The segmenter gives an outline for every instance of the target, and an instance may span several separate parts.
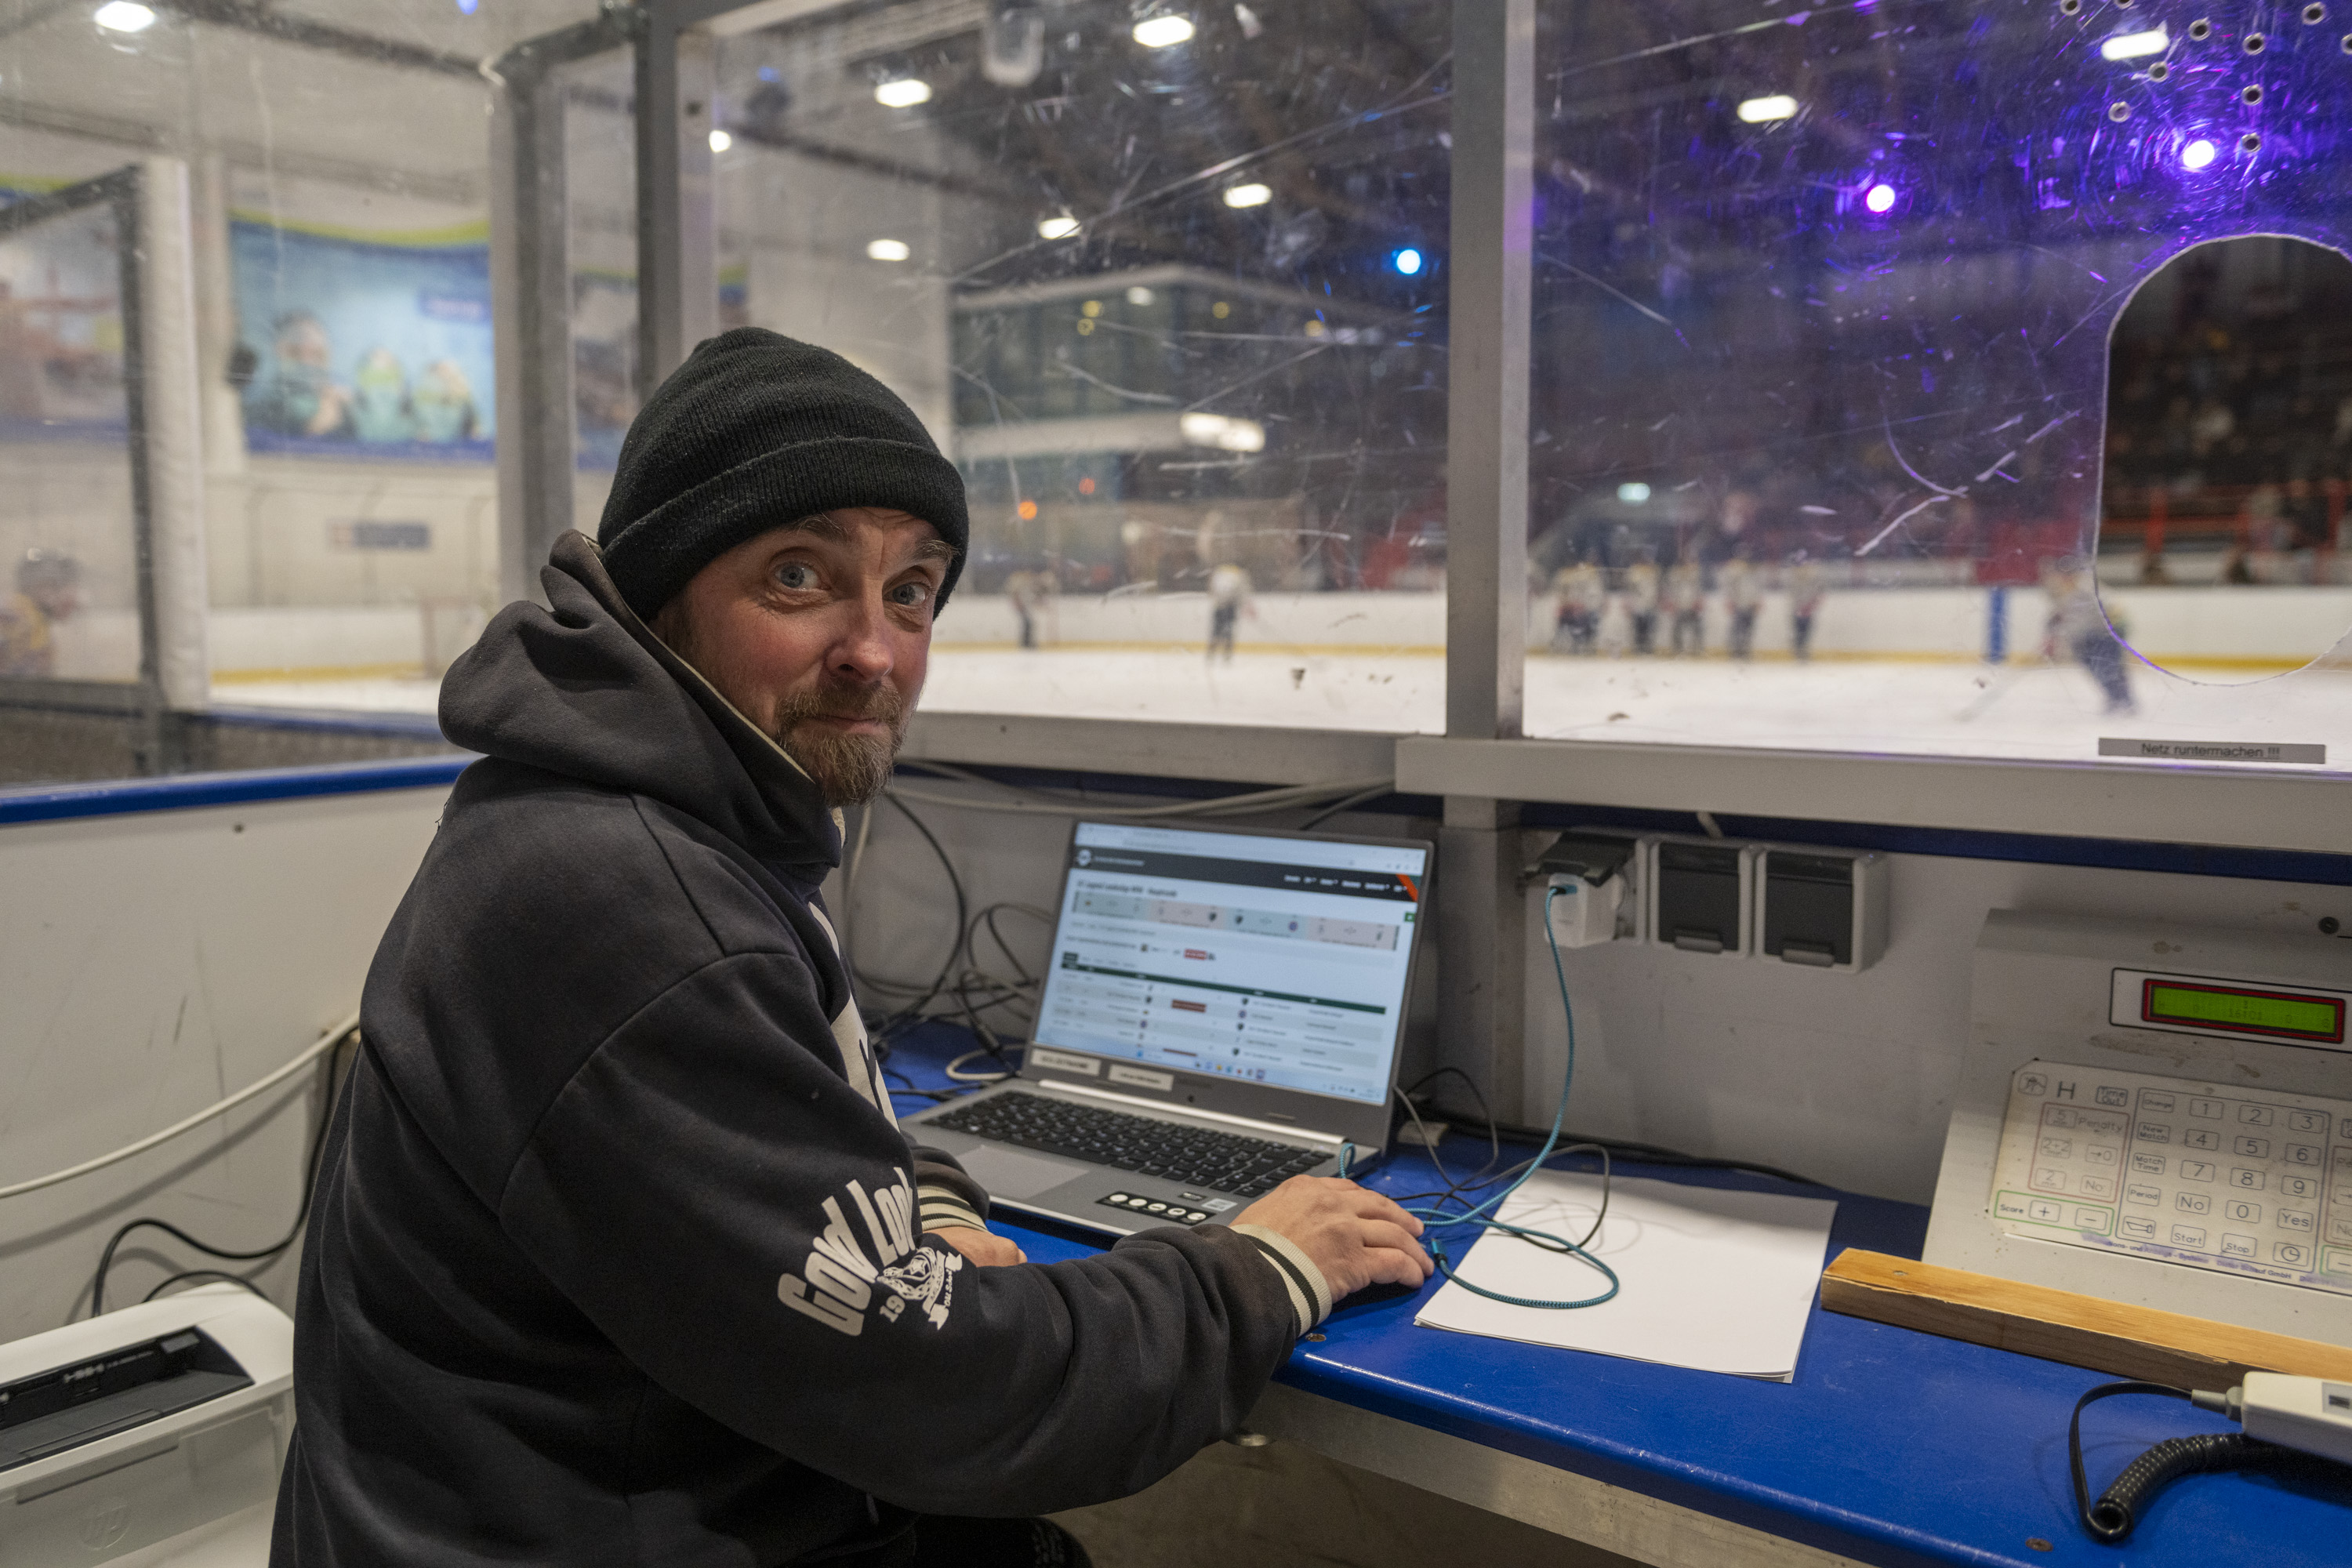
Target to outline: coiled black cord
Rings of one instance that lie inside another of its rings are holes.
[[[2080,1434],[2082,1410],[2095,1401],[2123,1394],[2147,1394],[2187,1400],[2192,1397],[2189,1390],[2132,1380],[2099,1385],[2086,1392],[2076,1404],[2068,1436],[2074,1497],[2082,1526],[2094,1539],[2108,1544],[2120,1543],[2131,1534],[2142,1511],[2168,1483],[2186,1475],[2230,1470],[2257,1469],[2293,1472],[2326,1465],[2310,1455],[2239,1433],[2208,1434],[2168,1439],[2145,1451],[2111,1483],[2095,1505],[2089,1500]]]

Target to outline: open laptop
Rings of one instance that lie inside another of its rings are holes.
[[[1080,820],[1073,832],[1035,1035],[1018,1076],[908,1120],[919,1141],[953,1154],[1002,1205],[1112,1233],[1225,1220],[1293,1173],[1332,1174],[1381,1153],[1430,871],[1431,846],[1415,841]]]

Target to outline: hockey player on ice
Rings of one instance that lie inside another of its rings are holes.
[[[1761,577],[1743,550],[1724,564],[1717,575],[1729,616],[1729,650],[1733,658],[1744,662],[1752,658],[1754,635],[1762,595]]]
[[[1663,598],[1670,618],[1670,650],[1675,657],[1697,657],[1704,652],[1703,613],[1705,595],[1702,570],[1695,550],[1686,550],[1665,575]]]
[[[1606,581],[1600,568],[1588,558],[1580,558],[1572,565],[1564,567],[1556,574],[1553,584],[1558,605],[1553,649],[1588,657],[1593,652],[1607,596]]]
[[[1626,569],[1624,576],[1624,592],[1633,634],[1634,654],[1646,657],[1655,652],[1655,637],[1661,601],[1660,572],[1647,552]]]

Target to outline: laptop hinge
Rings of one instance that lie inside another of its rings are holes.
[[[1093,1087],[1048,1079],[1032,1080],[1038,1088],[1168,1115],[1250,1130],[1287,1140],[1312,1142],[1336,1151],[1349,1140],[1301,1127],[1263,1121],[1188,1106],[1181,1107]]]

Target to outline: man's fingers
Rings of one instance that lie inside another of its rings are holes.
[[[1350,1190],[1340,1196],[1346,1211],[1360,1219],[1383,1221],[1399,1226],[1413,1236],[1421,1235],[1423,1224],[1388,1196],[1349,1184]]]
[[[1391,1249],[1366,1249],[1363,1256],[1369,1268],[1369,1283],[1417,1286],[1424,1284],[1433,1270],[1427,1259]]]
[[[984,1267],[1004,1267],[1026,1262],[1025,1253],[1010,1239],[987,1231],[963,1226],[956,1226],[934,1233],[938,1238],[976,1264]]]
[[[1374,1200],[1371,1207],[1358,1210],[1360,1217],[1380,1219],[1397,1226],[1415,1237],[1422,1235],[1423,1223],[1385,1195],[1367,1193],[1366,1196]]]
[[[1378,1249],[1391,1249],[1414,1256],[1425,1256],[1414,1237],[1402,1226],[1384,1220],[1370,1219],[1358,1221],[1357,1231],[1358,1244],[1368,1250]]]

